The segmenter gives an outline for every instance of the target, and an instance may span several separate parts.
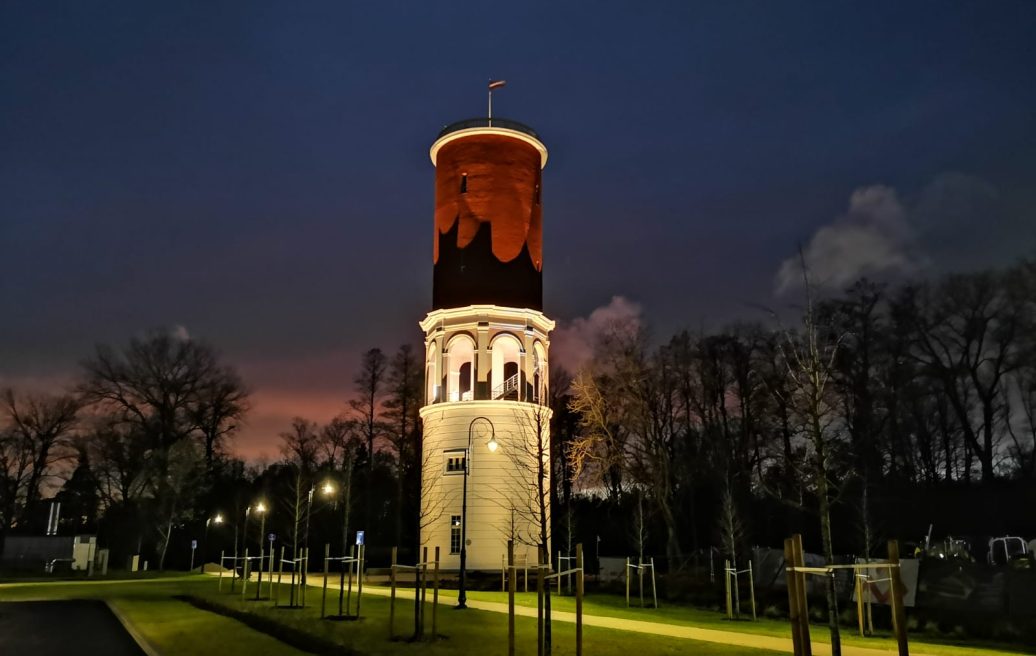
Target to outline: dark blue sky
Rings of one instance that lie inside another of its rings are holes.
[[[96,342],[119,343],[147,328],[178,325],[216,345],[243,370],[256,390],[257,408],[246,444],[267,444],[294,412],[325,418],[344,399],[359,350],[419,339],[416,322],[430,306],[433,170],[426,151],[442,124],[485,113],[485,83],[492,76],[509,82],[495,98],[495,114],[534,125],[552,153],[544,178],[546,312],[562,321],[584,316],[620,295],[638,303],[657,332],[761,317],[752,306],[788,303],[794,294],[780,268],[802,243],[821,277],[835,285],[860,273],[892,278],[1006,262],[1036,251],[1036,2],[469,3],[415,3],[3,2],[0,25],[0,384],[43,385],[67,378]]]

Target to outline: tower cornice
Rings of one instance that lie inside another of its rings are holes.
[[[496,326],[510,326],[517,330],[523,330],[530,328],[545,335],[555,328],[555,322],[547,317],[540,311],[527,308],[516,308],[493,305],[471,305],[462,307],[433,310],[420,322],[420,326],[426,335],[438,326],[454,328],[458,328],[468,325],[475,327],[480,323],[487,322]]]
[[[442,135],[432,144],[429,153],[432,163],[437,166],[437,161],[439,150],[448,143],[462,139],[479,136],[492,135],[507,137],[527,143],[536,149],[540,155],[540,169],[544,168],[547,162],[548,152],[546,146],[536,137],[528,133],[504,127],[490,126],[479,126],[452,131]]]

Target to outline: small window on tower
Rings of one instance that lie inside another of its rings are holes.
[[[464,474],[466,466],[466,450],[449,450],[444,452],[445,470],[445,475],[458,474]]]
[[[460,193],[467,193],[467,174],[463,173],[461,178],[460,189]]]
[[[450,532],[450,554],[458,554],[461,550],[461,515],[451,515]]]

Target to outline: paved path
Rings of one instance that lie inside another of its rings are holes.
[[[103,601],[52,601],[0,602],[0,632],[3,654],[41,656],[68,656],[72,654],[95,654],[109,656],[146,656]]]
[[[789,653],[793,653],[793,646],[790,638],[712,629],[658,622],[594,615],[583,613],[583,625],[589,627],[596,627],[753,648]],[[885,656],[899,653],[891,640],[886,648],[862,647],[842,645],[842,656]],[[508,614],[508,604],[469,599],[466,604],[472,609]],[[553,621],[575,623],[575,612],[552,610],[551,616]],[[439,605],[456,605],[456,590],[440,590]],[[831,644],[812,641],[812,652],[817,656],[831,656]],[[365,584],[364,593],[388,597],[391,593],[390,588]],[[532,607],[516,605],[515,615],[536,618],[537,609]],[[415,590],[411,588],[397,588],[397,598],[413,600]],[[311,575],[308,580],[309,586],[322,586],[321,577]],[[911,650],[912,656],[932,656],[921,653]]]

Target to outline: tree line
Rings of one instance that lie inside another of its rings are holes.
[[[651,552],[676,570],[713,545],[734,553],[752,544],[776,545],[791,531],[805,531],[823,552],[869,554],[885,536],[921,535],[936,516],[952,532],[1032,531],[999,500],[1031,489],[1036,472],[1036,263],[1024,261],[1005,269],[951,275],[893,286],[862,280],[840,294],[820,297],[806,274],[804,302],[791,313],[772,313],[710,333],[684,330],[660,340],[635,321],[613,325],[594,343],[592,359],[576,373],[552,369],[549,478],[528,512],[546,518],[538,538],[564,550],[581,541],[617,555]],[[250,407],[248,386],[209,344],[158,332],[131,340],[122,347],[101,346],[84,362],[74,389],[53,395],[5,389],[0,400],[0,534],[43,532],[46,496],[61,501],[65,531],[96,532],[117,556],[146,552],[156,567],[184,560],[190,539],[230,551],[259,546],[262,526],[290,549],[327,542],[344,551],[354,530],[365,529],[371,544],[416,550],[422,520],[420,508],[423,360],[409,344],[388,355],[376,348],[363,352],[350,395],[339,416],[323,425],[298,416],[280,436],[281,456],[273,463],[244,463],[231,447]]]

